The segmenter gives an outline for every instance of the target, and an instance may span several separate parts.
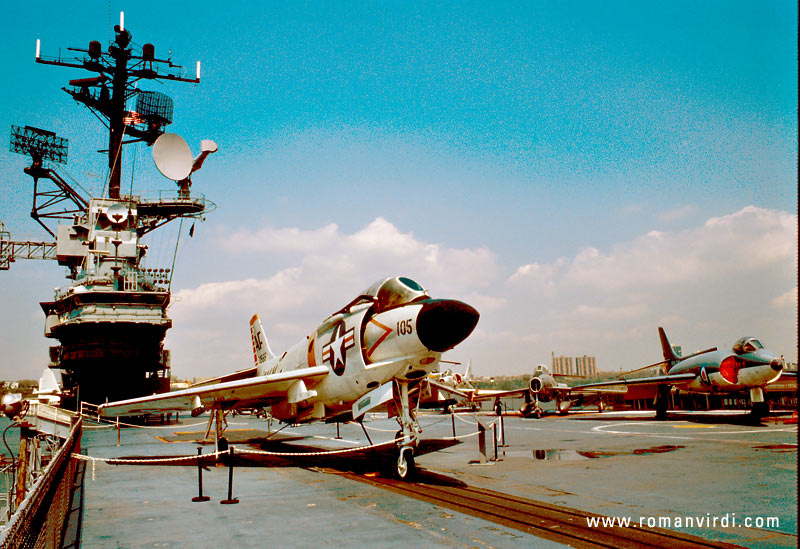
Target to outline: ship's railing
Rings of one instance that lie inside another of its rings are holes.
[[[214,202],[206,198],[203,193],[193,193],[185,195],[175,191],[161,190],[151,194],[127,197],[123,196],[121,198],[130,200],[144,206],[182,206],[191,205],[203,209],[194,213],[186,214],[180,217],[197,217],[215,210],[217,206]]]
[[[121,269],[120,273],[123,278],[123,288],[113,291],[136,292],[168,292],[164,286],[168,284],[170,269],[166,268],[158,269],[135,268],[127,267]],[[54,291],[54,298],[58,300],[63,298],[75,291],[76,285],[97,285],[106,287],[105,291],[112,291],[113,278],[109,275],[98,275],[87,272],[82,272],[76,276],[75,281]]]
[[[99,422],[100,418],[99,406],[88,402],[81,401],[80,406],[80,413],[81,417],[88,417],[93,419],[96,418]]]
[[[71,457],[73,453],[80,453],[82,426],[81,418],[77,418],[67,439],[28,492],[23,500],[0,534],[0,548],[39,547],[60,547],[71,503],[73,483],[79,462]]]
[[[11,509],[12,493],[14,486],[14,477],[15,465],[13,461],[9,462],[5,462],[6,456],[3,456],[4,460],[0,473],[0,486],[3,488],[0,491],[0,529],[7,523],[11,515]]]
[[[26,419],[32,429],[42,435],[50,435],[62,439],[66,439],[71,431],[71,427],[75,413],[58,407],[43,403],[34,402],[30,404]]]

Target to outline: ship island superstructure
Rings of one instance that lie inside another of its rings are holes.
[[[86,197],[79,185],[71,184],[59,174],[56,165],[66,163],[68,142],[51,132],[29,126],[11,126],[11,151],[30,156],[32,164],[24,170],[34,181],[32,217],[42,225],[55,241],[21,242],[11,240],[11,234],[0,224],[0,270],[7,269],[15,259],[52,259],[67,268],[68,285],[56,291],[52,300],[40,302],[45,315],[45,335],[60,342],[50,348],[50,368],[60,369],[66,397],[62,405],[74,409],[80,402],[99,403],[162,392],[169,389],[170,371],[169,351],[164,348],[164,338],[173,321],[167,316],[174,265],[145,268],[146,247],[141,237],[176,219],[201,217],[216,206],[199,194],[191,192],[191,173],[200,168],[206,156],[217,149],[214,141],[202,141],[201,154],[194,159],[187,144],[175,134],[165,133],[165,127],[172,122],[173,100],[165,94],[139,88],[144,82],[158,80],[199,83],[199,62],[195,78],[184,77],[184,70],[169,59],[157,59],[152,43],[134,51],[131,33],[124,28],[122,19],[114,29],[115,37],[105,50],[98,40],[90,42],[87,49],[69,48],[71,58],[41,56],[39,40],[36,47],[36,63],[69,67],[95,73],[95,77],[71,80],[64,91],[91,110],[109,130],[108,162],[107,196]],[[158,170],[177,184],[177,189],[152,198],[120,193],[123,147],[138,141],[151,145]]]

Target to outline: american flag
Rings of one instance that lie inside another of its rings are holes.
[[[123,117],[123,123],[127,125],[142,124],[144,121],[141,114],[135,111],[129,111],[126,116]]]

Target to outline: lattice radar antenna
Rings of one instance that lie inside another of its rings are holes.
[[[53,132],[29,126],[23,127],[12,125],[11,129],[10,152],[31,156],[34,162],[40,164],[43,160],[47,160],[66,165],[68,153],[68,140],[59,137]]]

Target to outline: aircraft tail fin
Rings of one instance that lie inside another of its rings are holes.
[[[254,314],[250,321],[250,325],[251,337],[254,354],[254,360],[257,367],[269,360],[276,357],[270,348],[260,320],[257,314]]]
[[[55,376],[53,370],[46,368],[39,380],[37,394],[47,394],[56,395],[61,393],[61,391]]]
[[[463,379],[466,385],[466,387],[474,387],[471,383],[472,378],[471,365],[471,359],[470,359],[465,370],[463,375]]]
[[[680,359],[675,353],[673,348],[671,345],[663,328],[659,326],[658,330],[662,348],[663,356],[666,363],[666,367],[667,373],[672,366],[672,364]]]

